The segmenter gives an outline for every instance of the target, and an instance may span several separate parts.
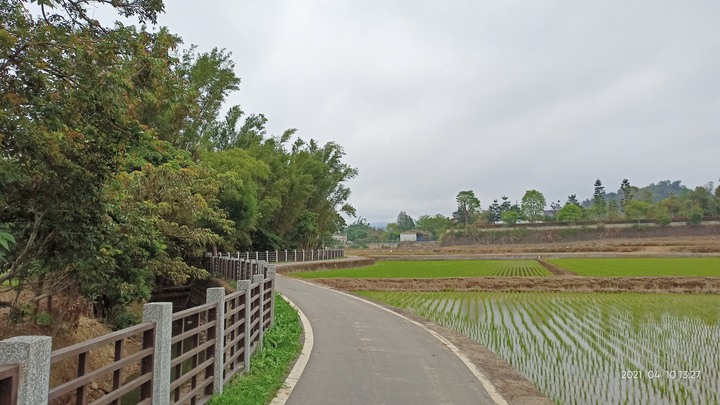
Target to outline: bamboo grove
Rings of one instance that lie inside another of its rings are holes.
[[[206,273],[192,264],[207,250],[320,248],[344,223],[340,213],[355,214],[348,202],[350,191],[345,183],[357,175],[357,171],[343,162],[344,152],[340,144],[301,140],[293,128],[275,137],[266,131],[267,118],[261,114],[247,114],[236,105],[221,113],[227,95],[240,88],[230,53],[217,48],[204,53],[191,46],[184,47],[180,37],[155,25],[164,6],[161,0],[130,1],[0,0],[0,241],[0,282],[2,288],[81,297],[95,309],[96,314],[112,319],[129,303],[146,300],[155,286],[181,284]],[[88,10],[98,5],[115,8],[119,15],[137,18],[142,26],[104,26],[90,17]],[[17,302],[2,302],[4,306],[17,307]]]

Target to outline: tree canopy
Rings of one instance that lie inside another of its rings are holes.
[[[194,265],[207,250],[299,248],[320,248],[345,224],[341,214],[354,215],[346,182],[356,176],[358,171],[342,161],[346,153],[340,145],[300,139],[294,128],[274,137],[265,130],[267,119],[261,114],[246,114],[237,106],[231,106],[223,118],[219,115],[227,95],[240,88],[231,54],[220,48],[201,53],[194,45],[182,51],[182,40],[162,27],[151,32],[143,26],[103,26],[87,12],[93,1],[41,1],[0,0],[0,181],[0,280],[18,291],[29,288],[41,293],[63,292],[84,297],[100,315],[110,318],[127,303],[145,300],[155,286],[179,284],[208,274]],[[134,2],[121,0],[108,3],[121,15],[137,17],[141,22],[153,24],[164,8],[162,0]],[[38,3],[40,15],[31,15],[29,3]]]
[[[458,223],[462,223],[466,225],[474,221],[480,207],[480,201],[472,190],[465,190],[458,193],[456,197],[456,201],[458,206],[457,211],[452,215],[457,221]]]
[[[534,222],[542,220],[544,216],[544,211],[546,204],[546,200],[542,193],[536,190],[527,190],[522,199],[521,208],[523,214],[526,219],[531,222]]]

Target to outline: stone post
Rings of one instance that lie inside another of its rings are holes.
[[[149,303],[144,305],[143,322],[156,322],[155,331],[153,377],[152,390],[153,405],[169,405],[170,401],[171,365],[172,318],[172,303],[161,303]]]
[[[257,348],[259,349],[262,347],[263,341],[264,329],[263,331],[264,316],[264,312],[265,308],[263,304],[264,286],[264,274],[257,274],[252,276],[252,284],[259,283],[259,315],[258,319],[259,325],[259,331]]]
[[[52,338],[45,336],[17,336],[0,342],[0,366],[19,364],[19,370],[17,400],[17,404],[44,405],[48,403],[51,351]]]
[[[250,324],[250,296],[251,292],[250,288],[251,282],[250,280],[239,280],[237,283],[237,291],[244,290],[245,292],[244,329],[245,338],[244,339],[244,355],[245,359],[244,370],[247,374],[250,370],[250,335],[251,331]]]
[[[276,271],[276,266],[273,265],[269,267],[267,274],[267,278],[272,279],[271,302],[270,323],[270,327],[273,327],[275,323],[275,297]]]
[[[209,304],[211,303],[216,305],[216,323],[215,332],[214,373],[213,394],[221,394],[223,391],[224,375],[224,345],[225,341],[224,337],[225,331],[225,287],[218,287],[216,288],[208,288],[206,291],[206,303]]]

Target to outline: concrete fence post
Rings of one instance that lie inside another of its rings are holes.
[[[149,303],[144,305],[143,318],[143,322],[155,322],[154,361],[153,369],[152,400],[152,405],[169,405],[170,401],[171,365],[172,318],[172,303]]]
[[[302,260],[304,263],[305,259],[305,249],[303,249],[302,252]]]
[[[275,254],[274,261],[276,264],[279,260],[279,251],[277,250],[275,250]]]
[[[223,391],[224,375],[224,356],[225,308],[225,287],[218,287],[216,288],[208,288],[206,291],[206,304],[216,304],[215,350],[214,355],[215,360],[214,365],[214,379],[213,394],[221,394]]]
[[[272,279],[271,288],[271,302],[270,323],[270,327],[273,327],[275,323],[275,299],[276,275],[276,266],[273,265],[269,267],[267,274],[267,278]]]
[[[237,283],[237,291],[243,290],[245,291],[244,330],[244,355],[245,359],[244,370],[247,374],[250,370],[250,335],[251,331],[250,324],[250,306],[251,298],[250,296],[251,292],[250,288],[251,282],[250,280],[239,280]]]
[[[264,316],[263,314],[265,309],[263,304],[264,286],[264,274],[255,274],[252,278],[252,284],[259,283],[259,314],[258,318],[259,326],[259,331],[257,348],[259,349],[262,348],[264,331],[263,327],[264,321]]]
[[[19,364],[19,370],[17,400],[17,404],[44,405],[48,403],[51,351],[52,338],[45,336],[20,336],[0,341],[0,366]]]

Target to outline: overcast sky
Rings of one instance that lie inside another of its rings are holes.
[[[348,163],[359,169],[359,176],[351,182],[351,202],[361,216],[372,221],[393,220],[402,209],[415,218],[423,214],[451,214],[456,208],[455,197],[460,190],[474,190],[484,208],[503,194],[518,202],[528,188],[542,191],[549,203],[576,193],[581,200],[591,196],[595,179],[600,178],[608,191],[616,191],[623,177],[638,187],[670,178],[692,187],[720,178],[720,0],[498,1],[402,1],[380,0],[348,1],[209,1],[169,0],[159,22],[204,52],[218,46],[232,52],[242,82],[240,91],[230,97],[229,104],[240,104],[245,112],[266,114],[271,134],[278,135],[288,128],[299,128],[299,136],[343,145]]]

